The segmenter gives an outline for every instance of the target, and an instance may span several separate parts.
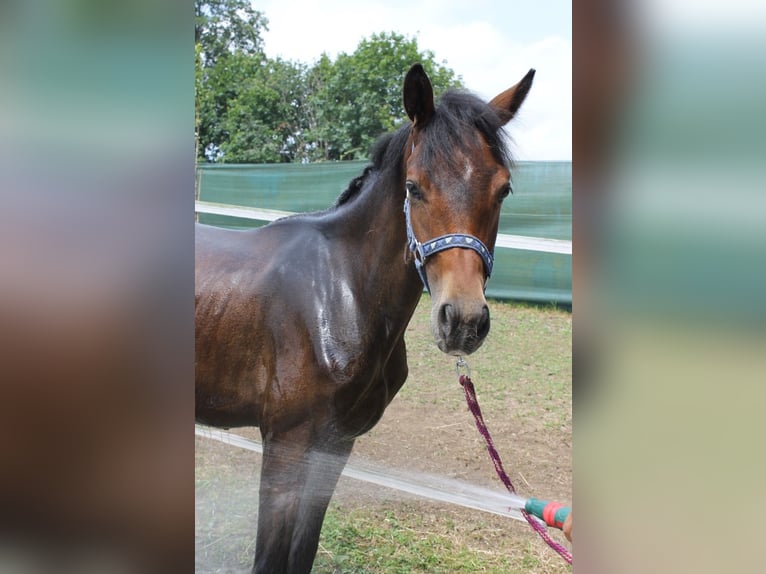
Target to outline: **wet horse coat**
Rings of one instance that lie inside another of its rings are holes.
[[[447,92],[436,109],[430,82],[420,65],[412,66],[405,79],[403,94],[405,108],[412,123],[381,139],[373,151],[372,162],[330,209],[322,212],[292,216],[255,230],[235,231],[198,225],[196,237],[196,420],[217,427],[259,426],[264,446],[253,573],[306,573],[311,570],[327,505],[357,436],[371,430],[407,378],[407,363],[404,333],[423,290],[408,243],[403,204],[408,200],[413,237],[421,241],[456,233],[471,236],[492,251],[496,237],[501,202],[510,190],[507,153],[501,127],[513,117],[530,89],[534,71],[487,104],[464,92]],[[444,353],[467,355],[479,348],[489,330],[489,313],[483,293],[488,269],[476,250],[458,248],[442,251],[422,261],[432,296],[432,328],[437,345]]]

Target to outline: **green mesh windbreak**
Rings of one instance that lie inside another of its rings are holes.
[[[353,178],[361,174],[367,161],[350,161],[307,164],[200,165],[197,172],[200,201],[294,212],[304,212],[324,209],[330,206]],[[504,202],[501,214],[499,233],[571,241],[572,234],[571,185],[571,162],[518,162],[513,173],[513,194]],[[571,305],[572,255],[513,249],[497,247],[495,254],[496,260],[492,277],[487,288],[487,297]],[[248,219],[200,213],[198,221],[213,225],[242,228],[260,226],[263,222]]]

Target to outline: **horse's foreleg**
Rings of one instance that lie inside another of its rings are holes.
[[[310,432],[293,432],[283,436],[264,437],[264,453],[262,465],[255,563],[253,569],[254,574],[270,573],[279,574],[306,574],[310,572],[317,549],[322,524],[326,510],[340,475],[353,446],[353,440],[340,440]]]

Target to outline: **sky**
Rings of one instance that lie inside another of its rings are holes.
[[[531,67],[536,69],[534,84],[520,112],[508,126],[515,157],[520,160],[571,160],[572,79],[571,66],[571,0],[253,0],[253,7],[267,16],[269,31],[263,34],[267,56],[313,64],[324,51],[333,59],[341,52],[352,53],[362,39],[381,32],[395,32],[417,39],[420,51],[431,50],[437,62],[442,62],[462,78],[467,89],[488,100],[519,81]]]

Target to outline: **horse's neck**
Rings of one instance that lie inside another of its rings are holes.
[[[373,173],[355,198],[351,199],[339,212],[343,227],[353,236],[352,240],[356,254],[355,258],[365,269],[364,283],[372,296],[389,309],[399,309],[409,319],[422,293],[422,285],[406,250],[407,240],[403,208],[404,198],[404,181],[386,173]]]

